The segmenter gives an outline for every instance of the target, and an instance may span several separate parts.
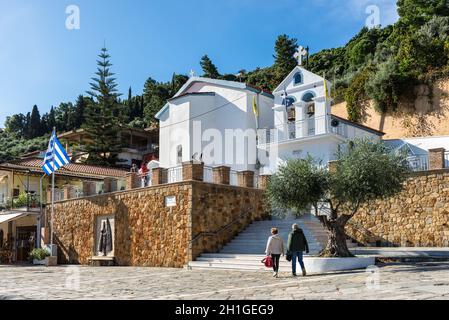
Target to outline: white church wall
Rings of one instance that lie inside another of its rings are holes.
[[[177,160],[177,146],[182,145],[182,151],[183,161],[187,161],[186,155],[190,154],[189,138],[190,126],[189,122],[190,108],[190,102],[187,97],[184,97],[169,103],[169,108],[161,115],[160,122],[160,131],[159,144],[160,148],[159,153],[161,167],[167,168],[175,166],[179,164]]]

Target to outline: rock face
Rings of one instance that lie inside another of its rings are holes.
[[[394,246],[434,246],[438,247],[449,246],[449,170],[445,169],[422,172],[413,174],[405,183],[403,191],[394,197],[388,199],[375,201],[369,205],[362,207],[358,213],[350,220],[346,228],[347,234],[361,243],[371,245]]]
[[[165,267],[181,267],[203,252],[216,252],[252,221],[265,216],[262,190],[189,181],[100,195],[55,203],[54,225],[55,239],[58,246],[58,263],[86,264],[94,254],[96,242],[95,235],[95,225],[98,215],[114,215],[114,255],[116,263],[121,265]],[[166,206],[166,197],[175,196],[176,202],[175,206]],[[51,211],[48,205],[47,212]]]

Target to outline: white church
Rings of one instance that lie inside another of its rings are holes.
[[[338,148],[347,141],[363,137],[380,140],[385,133],[331,114],[330,82],[298,65],[287,76],[272,93],[244,83],[191,76],[185,84],[163,107],[156,116],[160,123],[160,157],[159,166],[163,168],[179,168],[183,162],[194,160],[203,162],[206,167],[229,166],[233,172],[250,170],[259,175],[274,174],[279,165],[290,159],[312,156],[316,162],[326,166],[329,161],[335,160]],[[409,151],[410,163],[419,170],[425,170],[428,166],[428,149],[449,146],[449,137],[427,137],[425,138],[384,140],[385,144],[396,150],[405,148]]]
[[[225,165],[236,171],[250,170],[263,174],[271,174],[275,172],[278,165],[291,158],[303,158],[309,155],[324,164],[334,159],[337,148],[348,139],[359,137],[368,137],[379,140],[383,133],[374,129],[354,123],[331,114],[331,99],[328,90],[330,82],[300,66],[296,66],[272,93],[259,89],[244,83],[198,77],[191,77],[185,84],[165,105],[156,116],[160,123],[160,167],[171,168],[181,165],[185,161],[196,160],[204,162],[205,166],[215,167]]]

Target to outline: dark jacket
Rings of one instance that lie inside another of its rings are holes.
[[[299,228],[291,232],[288,237],[288,241],[287,250],[290,252],[304,251],[309,252],[309,248],[308,245],[307,240],[302,229]]]

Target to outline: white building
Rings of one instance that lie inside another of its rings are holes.
[[[244,83],[198,77],[191,77],[186,83],[166,104],[155,117],[160,120],[160,166],[164,168],[171,168],[179,166],[183,162],[192,160],[202,160],[206,166],[216,166],[223,165],[230,166],[232,170],[254,170],[256,163],[256,117],[253,111],[253,98],[256,102],[259,112],[258,121],[259,127],[269,128],[273,126],[273,96],[269,93]]]
[[[273,174],[282,163],[289,159],[304,158],[309,155],[324,165],[335,159],[338,148],[349,140],[365,137],[379,141],[384,133],[331,114],[331,102],[330,93],[326,94],[330,84],[321,77],[297,65],[271,94],[243,83],[197,77],[192,77],[166,104],[156,116],[160,121],[160,167],[171,168],[173,177],[175,169],[180,167],[182,162],[194,159],[203,161],[205,165],[211,167],[225,165],[236,171],[248,170],[256,171],[260,174]],[[428,149],[440,148],[449,149],[449,137],[426,137],[385,140],[385,144],[395,150],[407,149],[410,164],[413,170],[428,170]],[[257,102],[258,118],[253,111],[253,98]],[[446,166],[449,166],[449,152],[445,152]],[[181,179],[175,177],[172,182]]]
[[[274,91],[274,105],[273,109],[274,127],[261,133],[258,148],[277,153],[277,161],[271,161],[270,164],[261,168],[261,174],[273,174],[279,165],[288,159],[299,158],[304,158],[309,155],[324,165],[329,161],[335,159],[335,154],[339,145],[350,139],[365,137],[371,138],[376,140],[380,139],[383,133],[374,129],[348,121],[331,114],[330,110],[331,100],[326,92],[325,83],[323,78],[297,65],[291,72],[279,85]],[[330,83],[326,81],[326,87],[330,88]]]

